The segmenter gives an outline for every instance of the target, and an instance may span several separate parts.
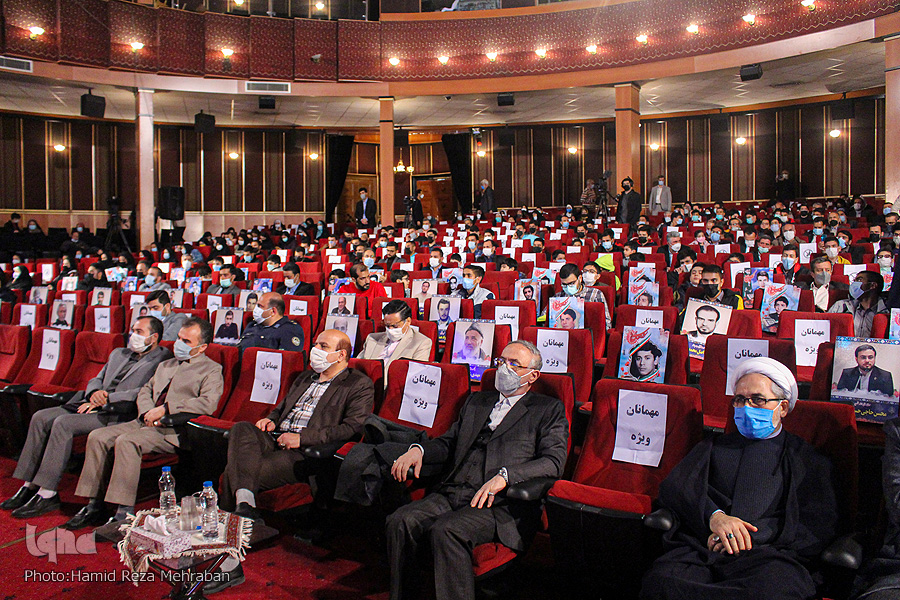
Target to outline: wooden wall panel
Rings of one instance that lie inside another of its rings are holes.
[[[304,190],[305,180],[303,168],[304,160],[303,148],[292,147],[290,144],[286,146],[285,157],[285,211],[300,211],[304,210],[304,204],[305,192]]]
[[[850,189],[850,145],[851,139],[849,121],[836,121],[832,120],[830,107],[825,107],[826,120],[823,126],[824,142],[824,195],[831,196],[838,196]],[[836,138],[831,137],[829,132],[834,129],[842,134]]]
[[[755,133],[755,123],[753,115],[736,115],[731,118],[731,154],[732,200],[741,201],[754,199],[754,186],[755,182],[754,161],[756,140]],[[733,141],[739,137],[744,137],[746,141],[742,146]]]
[[[825,190],[824,185],[824,149],[825,143],[824,114],[824,106],[809,106],[800,109],[800,194],[805,197],[815,197],[824,195]]]
[[[324,211],[324,187],[325,157],[323,135],[319,133],[307,133],[307,142],[306,147],[309,152],[316,151],[320,158],[314,161],[306,157],[305,173],[306,193],[304,210],[314,212]]]
[[[46,124],[43,120],[25,118],[23,122],[24,205],[24,209],[47,209],[47,204],[46,156],[47,152],[46,139]]]
[[[284,212],[284,206],[284,143],[285,137],[283,132],[265,132],[264,168],[263,166],[265,181],[265,211],[270,212]]]
[[[0,209],[22,209],[22,160],[21,133],[22,119],[18,117],[6,116],[0,116]]]
[[[191,128],[181,128],[180,137],[182,143],[181,152],[181,163],[180,167],[183,186],[185,190],[185,209],[189,211],[199,211],[203,209],[203,191],[201,169],[202,165],[201,158],[200,135]]]
[[[71,166],[70,159],[73,152],[71,145],[69,124],[57,121],[49,121],[46,128],[49,143],[44,146],[48,148],[47,171],[47,208],[51,210],[68,210],[70,206],[70,182]],[[57,144],[63,144],[67,148],[62,152],[58,152],[52,148]]]
[[[116,171],[117,177],[116,194],[119,199],[122,210],[127,212],[136,209],[137,199],[137,163],[136,140],[136,129],[134,125],[128,124],[117,124],[116,129],[116,140],[117,144],[116,151]],[[105,198],[100,198],[100,203],[105,202]],[[100,205],[99,209],[105,209],[105,205]]]
[[[156,131],[157,149],[158,147],[156,164],[157,172],[157,187],[181,186],[181,128],[171,127],[157,127]]]
[[[215,212],[223,210],[222,163],[222,131],[217,131],[211,134],[200,134],[203,151],[203,208],[203,212]]]
[[[244,161],[242,132],[238,130],[217,131],[222,140],[222,149],[218,158],[222,163],[222,178],[224,211],[240,212],[245,210],[244,203],[244,176],[243,161]],[[241,155],[233,160],[229,155],[233,152],[237,152]]]
[[[677,206],[687,200],[688,174],[687,121],[683,120],[667,121],[666,134],[666,183],[672,189],[673,207]]]
[[[788,170],[791,177],[797,186],[796,193],[799,193],[800,167],[800,109],[784,109],[776,112],[776,122],[777,128],[776,135],[777,141],[776,172],[772,175],[772,179],[784,170]]]
[[[706,201],[730,201],[732,185],[731,178],[731,147],[733,143],[728,116],[709,118],[709,169],[710,195]]]
[[[513,192],[516,202],[523,206],[534,206],[533,182],[534,176],[532,156],[532,129],[514,129],[515,144],[512,148],[513,158],[512,164],[513,174]]]
[[[263,132],[259,130],[248,130],[243,133],[244,142],[243,146],[244,178],[244,211],[262,211],[264,206],[264,160],[263,156],[264,148]]]
[[[357,170],[354,172],[361,174],[377,174],[377,165],[378,145],[374,144],[355,144],[357,156]]]
[[[70,160],[71,164],[71,210],[92,210],[94,205],[93,172],[93,154],[92,149],[94,130],[93,124],[88,121],[72,121],[71,126],[70,146],[71,150]]]
[[[666,176],[668,148],[667,137],[667,122],[644,121],[641,128],[641,144],[643,181],[639,182],[641,194],[647,202],[649,192],[656,183],[659,175]],[[658,149],[653,150],[650,144],[659,144]]]
[[[876,168],[876,99],[862,99],[855,102],[855,118],[851,122],[849,133],[850,141],[850,194],[861,194],[870,193],[875,190]]]
[[[563,180],[565,185],[563,197],[556,201],[561,204],[570,203],[574,205],[580,204],[580,197],[585,185],[586,178],[584,157],[582,128],[567,127],[562,130],[565,138],[561,148],[564,159],[564,170],[565,176]],[[574,155],[567,151],[569,147],[575,147],[577,151]]]
[[[95,171],[94,175],[95,205],[97,199],[111,197],[115,188],[116,174],[116,158],[114,141],[115,135],[115,126],[105,123],[96,123],[95,127]]]
[[[777,160],[776,111],[763,111],[755,115],[755,127],[756,131],[754,136],[755,164],[755,194],[757,199],[769,199],[774,197],[775,191],[774,182],[778,171]]]
[[[535,128],[533,132],[533,141],[532,145],[533,151],[534,192],[533,205],[541,207],[553,205],[553,178],[552,143],[551,130],[547,128]]]
[[[885,194],[885,112],[886,108],[885,101],[882,97],[876,101],[876,148],[875,175],[876,179],[875,186],[875,193],[880,194]]]
[[[494,192],[496,207],[500,208],[514,206],[513,201],[512,158],[512,147],[507,147],[499,146],[497,132],[491,132],[492,141],[493,169],[494,180],[492,184]]]
[[[603,125],[603,142],[604,146],[603,155],[603,164],[604,170],[609,170],[611,173],[608,184],[610,192],[614,194],[618,193],[619,187],[619,181],[616,166],[615,152],[616,142],[615,128],[613,123],[608,123]]]
[[[688,193],[687,198],[691,203],[708,202],[710,195],[710,186],[709,182],[710,172],[709,131],[710,120],[703,117],[703,119],[692,119],[687,121],[688,133]]]
[[[439,142],[429,145],[431,146],[432,160],[432,168],[434,173],[440,173],[442,174],[450,172],[449,161],[448,157],[444,148],[443,143]]]

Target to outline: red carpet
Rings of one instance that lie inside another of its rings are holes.
[[[385,600],[388,596],[388,577],[383,549],[365,522],[353,522],[356,516],[348,516],[339,533],[323,547],[306,544],[294,539],[290,525],[274,519],[266,521],[282,532],[278,537],[249,552],[243,564],[246,583],[212,596],[217,599],[352,600],[356,599]],[[55,565],[45,556],[32,556],[25,540],[26,525],[34,525],[38,534],[62,524],[84,504],[72,494],[77,480],[72,474],[66,474],[61,485],[62,511],[25,522],[12,518],[8,511],[0,511],[0,547],[3,559],[0,563],[0,579],[3,583],[2,600],[42,600],[53,597],[99,600],[144,600],[164,597],[170,586],[158,579],[135,586],[129,581],[123,581],[124,570],[116,550],[110,543],[97,541],[97,555],[60,555]],[[521,588],[511,595],[516,598],[552,598],[548,543],[539,537],[523,571],[516,575]],[[10,478],[16,463],[7,457],[0,457],[0,497],[7,498],[17,490],[20,483]],[[109,581],[85,582],[73,578],[72,573],[104,573]],[[150,491],[152,482],[142,482],[142,490]],[[61,581],[34,580],[61,576]],[[150,507],[154,502],[148,501],[139,507]]]

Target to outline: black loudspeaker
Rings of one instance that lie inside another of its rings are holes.
[[[215,132],[215,116],[210,114],[206,114],[201,111],[201,112],[195,115],[195,131],[204,134],[211,134]]]
[[[851,120],[855,118],[855,105],[853,99],[845,99],[832,104],[830,108],[830,113],[832,121],[845,120]]]
[[[746,65],[742,66],[740,70],[740,77],[742,82],[757,80],[761,78],[763,74],[761,64],[757,63],[756,64]]]
[[[164,187],[160,187],[158,193],[157,210],[159,218],[176,221],[184,219],[184,214],[185,192],[183,187],[169,186]]]
[[[105,97],[93,95],[89,92],[81,96],[81,115],[86,117],[99,118],[104,118],[106,102]]]
[[[497,105],[502,107],[503,106],[512,106],[515,104],[514,93],[498,93],[497,98]]]
[[[394,129],[394,147],[409,146],[409,131],[400,129]]]
[[[498,145],[502,147],[510,147],[515,145],[515,134],[513,131],[503,130],[498,131]]]
[[[258,105],[260,110],[276,110],[276,100],[274,96],[259,96],[258,101]]]

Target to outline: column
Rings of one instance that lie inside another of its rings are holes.
[[[894,202],[900,194],[900,144],[896,143],[900,133],[900,35],[885,40],[886,68],[885,115],[885,164],[885,201]]]
[[[136,141],[138,192],[137,198],[138,216],[137,246],[136,250],[144,248],[154,241],[155,226],[154,219],[154,213],[156,190],[156,179],[154,171],[154,135],[153,90],[143,89],[138,89],[135,94],[136,102]]]
[[[611,183],[610,188],[613,193],[617,193],[619,184],[624,177],[631,177],[634,181],[634,190],[640,191],[642,179],[640,169],[640,87],[634,83],[615,85],[616,104],[616,181]]]
[[[378,199],[381,223],[393,225],[395,216],[394,181],[394,118],[393,111],[394,97],[389,97],[379,97],[380,109],[379,131],[380,135],[379,144],[379,174],[380,186]]]

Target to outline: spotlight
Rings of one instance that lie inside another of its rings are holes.
[[[66,150],[66,146],[62,144],[57,144],[53,146],[53,147],[56,152],[62,152]]]
[[[484,158],[486,155],[486,151],[482,150],[478,150],[476,153],[480,158]]]
[[[324,10],[325,6],[324,2],[323,2],[319,1],[321,2],[316,2],[316,4],[314,5],[316,9],[320,11]]]
[[[319,154],[314,152],[308,155],[309,159],[314,161],[319,159]]]
[[[744,145],[747,143],[747,139],[744,137],[737,137],[734,142],[738,145]]]
[[[756,15],[752,13],[750,13],[743,16],[742,20],[749,25],[753,26],[756,22]]]
[[[497,58],[498,54],[495,52],[489,52],[485,54],[489,61],[494,62]]]
[[[398,66],[400,63],[400,59],[397,57],[391,57],[388,62],[393,66]]]
[[[567,151],[571,154],[575,155],[578,151],[576,147],[568,147]]]
[[[131,46],[133,52],[136,52],[144,48],[144,44],[142,42],[134,41],[136,42],[131,42],[130,46]]]
[[[222,48],[221,51],[223,55],[226,59],[231,57],[234,53],[234,50],[230,48]]]
[[[802,6],[810,10],[810,11],[814,11],[816,8],[815,0],[802,0],[801,2],[801,6]]]
[[[830,137],[835,138],[839,138],[842,134],[842,133],[840,129],[832,129],[829,133]]]
[[[686,27],[686,31],[691,34],[695,35],[699,34],[700,28],[698,24],[693,23]]]
[[[586,47],[586,51],[591,54],[596,54],[598,50],[598,46],[595,44],[593,44]]]
[[[440,64],[444,65],[448,64],[449,60],[448,56],[443,55],[438,57],[438,62],[439,60]]]
[[[235,160],[239,158],[239,153],[235,152],[230,152],[229,155],[228,155],[230,159]]]
[[[542,49],[539,49],[535,50],[535,54],[541,59],[545,58],[547,53],[546,49],[540,48]]]
[[[240,6],[242,6],[243,5],[245,0],[234,0],[235,5]]]
[[[653,142],[655,143],[651,143],[649,146],[652,151],[656,151],[659,150],[660,146],[660,144]]]
[[[42,27],[37,26],[33,26],[29,28],[30,36],[28,37],[32,40],[36,40],[38,36],[44,35],[45,31]]]
[[[642,35],[639,35],[635,38],[637,42],[643,45],[647,45],[649,41],[649,37],[645,34],[640,34]]]

